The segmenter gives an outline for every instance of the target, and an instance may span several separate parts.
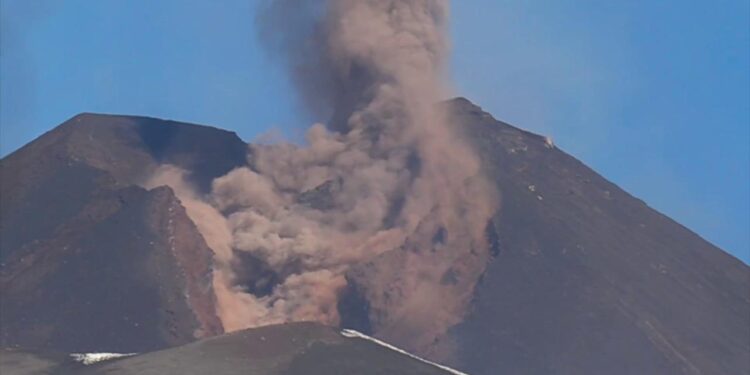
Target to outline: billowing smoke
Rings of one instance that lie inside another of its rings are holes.
[[[228,330],[288,321],[311,320],[340,325],[342,293],[354,290],[367,305],[367,323],[374,334],[423,353],[451,326],[459,322],[488,259],[485,228],[496,207],[493,190],[480,174],[479,160],[455,132],[437,104],[444,94],[443,65],[447,51],[446,28],[448,9],[446,0],[276,0],[266,5],[260,19],[264,41],[285,61],[306,105],[313,114],[330,117],[329,125],[316,124],[307,131],[307,145],[280,144],[252,146],[249,164],[215,180],[209,202],[223,222],[197,223],[201,230],[209,231],[209,246],[217,247],[217,275],[215,279],[221,319]],[[200,215],[213,221],[218,217],[203,205]]]

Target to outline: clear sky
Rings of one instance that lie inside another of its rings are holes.
[[[452,74],[456,95],[466,96],[502,120],[532,131],[552,136],[558,145],[639,198],[748,263],[750,253],[750,1],[620,0],[453,0],[452,5]],[[248,142],[274,128],[295,136],[312,120],[301,115],[286,77],[260,49],[253,24],[257,0],[0,0],[0,154],[7,154],[80,111],[145,115],[231,128]]]

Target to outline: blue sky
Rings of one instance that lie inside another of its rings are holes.
[[[750,261],[750,67],[750,3],[746,0],[720,0],[712,1],[475,0],[452,2],[452,74],[456,95],[466,96],[500,119],[529,130],[552,136],[558,145],[622,187],[743,260]],[[295,136],[312,120],[301,115],[286,77],[262,51],[255,37],[253,22],[258,0],[65,0],[0,0],[0,154],[7,154],[75,114],[83,111],[145,115],[213,125],[236,131],[247,141],[276,128]]]

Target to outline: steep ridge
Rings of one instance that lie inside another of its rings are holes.
[[[463,98],[449,103],[457,121],[480,151],[487,174],[493,178],[502,194],[501,208],[494,220],[496,255],[476,289],[473,310],[452,332],[449,339],[457,350],[456,366],[476,375],[502,373],[547,374],[738,374],[750,372],[750,268],[679,224],[647,206],[553,145],[551,140],[518,129],[498,121]]]

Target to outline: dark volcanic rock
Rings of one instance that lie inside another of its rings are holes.
[[[475,290],[475,302],[464,323],[454,328],[448,340],[454,340],[458,350],[457,367],[476,375],[509,373],[532,374],[750,374],[750,271],[749,267],[614,185],[543,138],[497,121],[463,98],[449,102],[456,119],[479,150],[486,171],[494,180],[502,193],[502,206],[494,221],[498,253]]]
[[[19,346],[59,351],[143,351],[186,343],[198,337],[223,332],[216,316],[211,281],[211,252],[169,187],[148,191],[138,186],[162,163],[169,163],[190,171],[190,177],[199,186],[207,187],[212,179],[245,162],[246,145],[232,133],[207,127],[136,117],[83,114],[75,117],[0,161],[0,292],[3,300],[0,305],[1,341],[3,346]]]
[[[299,203],[318,210],[326,210],[334,207],[334,198],[337,192],[341,189],[342,180],[330,180],[311,190],[303,192],[298,198]]]

